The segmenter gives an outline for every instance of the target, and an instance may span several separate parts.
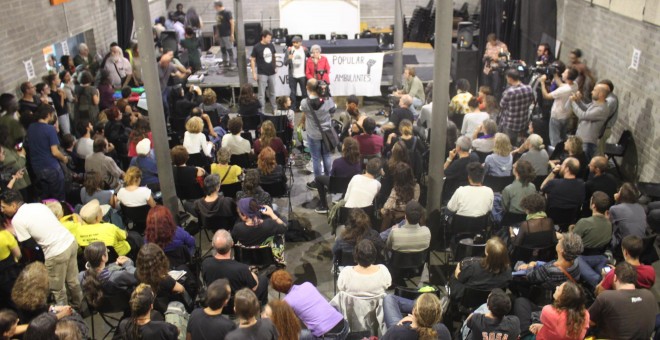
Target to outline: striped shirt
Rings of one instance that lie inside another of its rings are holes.
[[[515,132],[523,131],[528,127],[529,113],[529,107],[532,103],[534,98],[532,90],[530,86],[520,83],[521,84],[509,86],[504,92],[500,104],[502,114],[500,126],[502,131],[507,130]]]
[[[395,251],[406,252],[417,252],[425,250],[429,247],[431,234],[429,229],[425,226],[421,226],[418,224],[411,225],[406,223],[406,224],[399,228],[393,228],[387,240],[386,247]]]

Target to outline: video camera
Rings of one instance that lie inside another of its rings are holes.
[[[564,72],[565,68],[566,67],[557,62],[553,62],[552,64],[548,65],[541,64],[531,68],[529,69],[534,73],[547,76],[547,78],[551,79],[555,74],[559,74],[560,75]]]

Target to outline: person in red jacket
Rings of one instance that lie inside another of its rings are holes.
[[[305,71],[306,76],[307,80],[314,78],[318,80],[323,80],[326,84],[326,86],[330,84],[330,79],[329,75],[330,71],[330,65],[326,57],[321,55],[321,47],[318,45],[313,45],[310,49],[311,53],[311,57],[307,59]],[[329,96],[327,89],[325,92],[325,96]]]

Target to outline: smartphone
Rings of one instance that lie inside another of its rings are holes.
[[[21,151],[23,148],[23,142],[19,142],[21,143],[17,143],[15,146],[15,148],[17,151]]]
[[[610,272],[612,268],[608,266],[605,266],[603,269],[603,270],[605,273],[609,273]]]
[[[261,213],[266,213],[267,209],[266,207],[261,207],[260,210]]]
[[[517,236],[519,232],[520,228],[519,227],[515,227],[512,229],[515,236]]]

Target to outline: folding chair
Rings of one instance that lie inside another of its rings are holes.
[[[622,157],[624,156],[629,145],[634,142],[634,140],[631,131],[625,130],[619,139],[618,143],[612,144],[606,143],[604,152],[608,159],[612,160],[615,166],[619,178],[623,179],[623,177],[618,164],[615,157]]]
[[[239,244],[235,244],[233,248],[234,252],[234,259],[239,262],[246,264],[249,266],[255,266],[261,269],[269,267],[271,265],[277,265],[272,252],[272,248],[268,246],[263,247],[261,246],[251,247],[247,247]]]
[[[494,176],[486,175],[484,179],[483,185],[491,188],[495,192],[501,192],[506,186],[510,184],[515,180],[515,176]]]
[[[120,202],[121,211],[123,219],[124,225],[128,227],[129,223],[132,223],[132,227],[131,230],[135,231],[143,235],[146,228],[146,223],[148,211],[152,208],[148,205],[146,205],[135,207],[128,207],[121,203]]]
[[[428,263],[429,252],[428,249],[423,251],[406,253],[397,251],[392,251],[392,252],[388,266],[392,275],[392,280],[394,284],[405,284],[405,279],[410,279],[412,283],[412,277],[416,276],[421,274],[426,263]]]
[[[130,307],[129,303],[130,297],[128,294],[123,294],[119,293],[114,295],[104,295],[100,303],[97,307],[93,307],[88,300],[84,298],[89,308],[91,314],[90,316],[90,320],[92,331],[92,338],[95,338],[95,331],[94,314],[98,314],[102,320],[109,328],[109,329],[101,339],[106,339],[109,335],[117,330],[122,317],[115,317],[109,314],[118,313],[122,313],[125,315],[130,315]]]
[[[342,268],[348,266],[354,266],[356,263],[353,257],[353,251],[346,251],[342,249],[342,251],[339,256],[336,257],[333,264],[333,268],[334,294],[337,295],[337,282],[339,274]]]

